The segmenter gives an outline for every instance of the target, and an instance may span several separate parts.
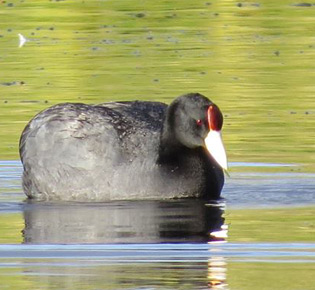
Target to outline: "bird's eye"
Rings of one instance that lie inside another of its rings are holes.
[[[199,120],[196,120],[196,124],[199,126],[203,125],[202,124],[202,120],[201,119],[197,119]]]

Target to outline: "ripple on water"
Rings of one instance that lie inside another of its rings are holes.
[[[0,245],[0,259],[45,259],[49,260],[60,259],[79,259],[78,263],[82,259],[102,261],[103,263],[122,262],[182,262],[186,261],[197,262],[204,261],[212,257],[223,257],[235,261],[247,262],[250,261],[257,261],[261,262],[265,261],[277,263],[290,262],[315,262],[315,243],[227,243],[187,244],[104,244],[80,245]]]

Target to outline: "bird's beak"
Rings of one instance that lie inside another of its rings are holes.
[[[206,148],[211,155],[220,166],[227,172],[228,168],[227,158],[226,154],[221,135],[221,131],[210,130],[208,134],[205,139],[205,144]]]
[[[228,168],[227,158],[221,135],[221,131],[223,123],[223,117],[221,112],[218,107],[214,104],[209,106],[207,113],[208,122],[209,128],[209,132],[205,139],[205,146],[208,151],[215,160],[222,168],[223,170],[227,172]]]

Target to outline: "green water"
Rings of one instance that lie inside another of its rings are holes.
[[[199,92],[209,97],[220,106],[225,116],[224,137],[230,161],[251,161],[296,163],[301,165],[297,170],[314,171],[314,120],[315,39],[314,32],[315,6],[306,7],[295,5],[292,0],[251,2],[221,1],[108,1],[51,1],[38,0],[34,1],[7,1],[0,4],[0,153],[0,159],[18,159],[18,141],[21,131],[31,117],[42,109],[59,102],[78,102],[97,103],[106,101],[135,99],[171,101],[174,97],[189,92]],[[18,32],[30,40],[22,48],[18,48]]]
[[[314,264],[303,263],[297,267],[291,264],[283,263],[244,263],[230,262],[226,268],[226,284],[222,283],[220,288],[220,281],[211,278],[211,266],[206,263],[196,263],[192,266],[187,263],[176,264],[160,263],[140,263],[131,265],[100,265],[92,268],[87,265],[85,261],[81,261],[82,268],[74,267],[70,270],[66,264],[62,266],[62,259],[54,261],[55,265],[49,266],[40,264],[42,261],[31,260],[32,266],[28,268],[29,277],[20,275],[25,270],[23,262],[18,269],[1,269],[2,283],[8,289],[80,289],[126,289],[130,290],[143,289],[196,289],[200,290],[209,289],[222,289],[227,290],[242,289],[246,290],[257,289],[261,290],[274,289],[287,289],[314,290],[312,283],[314,269]],[[217,287],[210,286],[212,284],[218,283]],[[70,274],[72,278],[70,283],[69,280]],[[73,261],[67,261],[67,263],[73,263]],[[143,272],[146,276],[139,274]]]
[[[137,99],[169,102],[177,96],[189,92],[201,92],[219,105],[225,116],[224,140],[230,162],[252,162],[298,164],[295,166],[258,168],[267,172],[282,171],[315,172],[315,144],[314,140],[315,114],[315,23],[315,4],[297,5],[302,2],[291,0],[232,1],[184,0],[180,1],[86,0],[13,0],[0,2],[0,160],[18,160],[18,138],[30,118],[47,107],[60,102],[75,102],[98,103],[108,101]],[[227,209],[225,216],[229,229],[228,245],[235,242],[239,251],[248,251],[248,256],[229,256],[224,247],[215,249],[214,253],[222,252],[221,268],[226,272],[222,287],[213,285],[218,281],[212,277],[215,266],[211,265],[211,259],[195,257],[191,262],[183,261],[141,263],[136,259],[129,263],[119,262],[112,264],[108,257],[83,260],[79,255],[67,260],[58,256],[45,257],[47,250],[36,248],[43,256],[26,258],[18,253],[23,252],[23,230],[26,224],[21,208],[13,209],[24,198],[19,183],[19,178],[15,176],[11,184],[1,187],[0,234],[0,278],[3,289],[139,289],[146,286],[157,289],[314,289],[314,258],[309,257],[310,253],[302,254],[300,259],[290,256],[290,251],[297,253],[302,250],[291,243],[310,243],[314,253],[314,205],[310,199],[310,206],[270,209]],[[247,249],[262,242],[271,243],[271,248],[266,250],[266,258],[256,257],[256,250]],[[257,168],[232,167],[230,171],[253,171]],[[19,32],[29,40],[19,49]],[[93,254],[96,246],[92,243],[85,253]],[[288,252],[275,254],[278,244]],[[8,250],[6,244],[16,244],[18,248]],[[72,248],[55,245],[72,254]],[[156,253],[163,253],[162,244],[158,244]],[[178,252],[185,245],[178,244]],[[225,193],[228,202],[230,191]],[[196,243],[196,249],[204,245]],[[123,244],[120,251],[126,251]],[[248,187],[244,192],[250,194]],[[8,252],[13,256],[6,258]]]

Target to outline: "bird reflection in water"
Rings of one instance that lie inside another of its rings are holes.
[[[227,235],[227,228],[224,224],[224,209],[221,204],[216,203],[210,204],[200,200],[187,200],[161,201],[146,201],[98,203],[52,203],[30,202],[25,205],[24,211],[25,227],[23,232],[25,244],[82,244],[153,243],[154,257],[159,249],[160,243],[196,243],[196,250],[199,243],[203,249],[205,242],[209,244],[209,255],[204,256],[204,262],[200,262],[200,256],[197,264],[192,261],[186,265],[193,269],[197,266],[206,275],[198,282],[210,289],[227,289],[226,276],[226,264],[224,256],[220,254],[220,243],[224,242]],[[148,264],[148,278],[151,274],[150,269],[156,267],[169,269],[173,259],[176,271],[172,280],[177,279],[191,282],[185,273],[183,277],[178,273],[184,272],[185,266],[178,267],[178,262],[183,258],[176,256],[165,256],[165,251],[161,250],[161,254],[167,259],[167,263]],[[111,266],[107,268],[102,267],[102,276],[123,273],[128,269],[128,263],[118,263],[115,267]],[[142,254],[140,246],[140,251],[145,259],[151,259],[146,250]],[[141,279],[135,275],[134,283],[144,278],[141,273]],[[135,253],[138,260],[140,253]],[[121,276],[116,282],[121,283]],[[41,270],[49,272],[49,268]],[[177,256],[181,251],[175,251]],[[117,260],[123,257],[118,255]],[[180,244],[177,249],[181,249]],[[163,257],[159,258],[163,261]],[[136,264],[138,268],[140,264]]]
[[[227,269],[227,263],[224,256],[220,254],[221,249],[216,247],[211,247],[209,250],[211,258],[208,261],[208,289],[220,290],[218,289],[229,290],[228,285],[226,279],[227,279],[226,275]],[[218,244],[225,243],[228,236],[228,225],[222,223],[220,227],[209,233],[210,237],[209,244],[214,245]],[[225,208],[225,204],[221,204],[219,205],[222,210]],[[213,207],[216,204],[211,204],[207,206]]]
[[[147,201],[96,203],[31,203],[26,204],[24,210],[25,228],[23,233],[24,237],[24,243],[55,243],[66,244],[99,243],[146,243],[179,242],[189,243],[223,241],[225,231],[223,214],[224,210],[218,203],[210,204],[200,200],[188,199],[184,200],[164,201]]]
[[[227,264],[224,257],[222,256],[214,256],[209,259],[208,264],[208,288],[211,289],[216,289],[214,290],[221,289],[228,290],[228,285],[226,280]]]

